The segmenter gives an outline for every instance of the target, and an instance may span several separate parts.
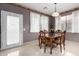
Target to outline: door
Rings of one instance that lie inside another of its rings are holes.
[[[3,11],[2,9],[1,14],[1,49],[5,49],[15,47],[21,45],[22,45],[23,41],[23,16],[21,14],[11,13],[13,12]]]

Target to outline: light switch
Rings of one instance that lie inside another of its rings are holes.
[[[26,31],[25,27],[23,30],[24,31]]]

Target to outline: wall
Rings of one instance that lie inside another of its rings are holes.
[[[22,14],[23,15],[23,28],[25,28],[27,30],[23,32],[23,42],[28,42],[28,41],[31,41],[34,40],[38,38],[38,33],[30,33],[30,11],[21,7],[19,7],[11,4],[7,4],[7,3],[0,3],[0,12],[1,10],[9,11],[9,12],[14,12],[14,13]],[[54,20],[53,20],[54,18],[53,17],[49,17],[50,20],[49,20],[49,28],[51,24],[54,24]],[[0,32],[0,35],[1,35],[1,32]],[[2,20],[0,19],[0,20]],[[1,16],[1,15],[0,15]],[[0,27],[1,28],[1,27]],[[0,29],[1,30],[1,29]],[[1,41],[1,40],[0,41]]]
[[[79,33],[66,33],[66,40],[79,42]]]
[[[51,25],[54,30],[55,28],[55,18],[50,16],[49,19],[49,28],[51,28]]]

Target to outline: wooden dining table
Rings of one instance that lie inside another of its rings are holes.
[[[45,38],[47,38],[45,39],[50,41],[50,54],[52,54],[52,50],[54,41],[58,39],[60,39],[60,43],[61,41],[61,35],[62,37],[61,33],[53,33],[52,35],[50,34],[46,34]],[[45,43],[44,52],[46,52],[46,44],[48,43]]]

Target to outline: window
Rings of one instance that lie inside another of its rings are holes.
[[[56,17],[55,20],[55,30],[61,29],[60,28],[60,21],[59,17]]]
[[[57,19],[56,20],[57,23],[60,23],[56,26],[56,30],[57,29],[59,29],[63,31],[66,30],[68,32],[72,32],[72,14],[64,16],[61,16]],[[60,28],[58,28],[58,27],[59,27]]]
[[[62,30],[64,31],[66,28],[66,16],[62,16],[64,17],[58,17],[54,19],[56,19],[55,22],[55,30],[59,30],[57,29]]]
[[[48,17],[43,15],[42,14],[40,22],[41,24],[40,23],[41,28],[39,29],[43,30],[44,30],[44,29],[48,31]]]
[[[64,30],[62,31],[66,30],[66,16],[62,16],[64,17],[60,17],[60,24],[61,30]]]
[[[67,24],[66,28],[67,32],[72,32],[72,13],[71,15],[67,15],[66,18],[66,22],[67,20],[66,24]]]
[[[40,22],[39,23],[40,19],[40,15],[36,13],[31,12],[30,15],[30,26],[31,24],[30,28],[30,32],[39,32],[40,26],[39,28]]]
[[[39,32],[41,30],[45,30],[43,29],[48,30],[48,20],[49,20],[47,16],[41,15],[37,13],[31,12],[30,13],[30,32]]]
[[[75,33],[79,33],[79,10],[72,12],[72,14],[64,16],[57,17],[55,21],[55,26],[56,24],[55,29],[57,29],[63,30],[64,29],[68,32]]]
[[[72,32],[75,33],[79,33],[79,10],[72,12]]]
[[[7,15],[7,45],[9,45],[19,43],[19,35],[18,37],[19,33],[19,17],[11,16]],[[16,41],[16,39],[17,39],[17,40]]]

